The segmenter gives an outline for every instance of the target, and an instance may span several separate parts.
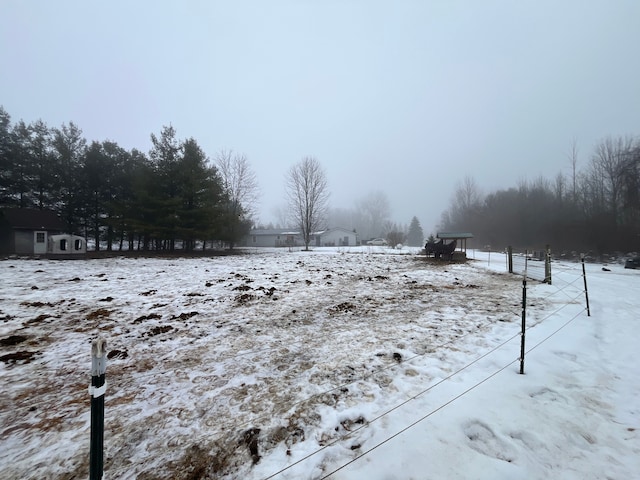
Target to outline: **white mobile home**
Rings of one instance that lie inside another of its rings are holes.
[[[282,229],[255,229],[250,231],[248,235],[243,238],[242,246],[249,247],[290,247],[304,245],[300,235],[297,231]]]
[[[315,233],[312,242],[316,246],[356,246],[358,243],[358,236],[355,231],[337,227],[338,228],[333,228],[323,231]]]

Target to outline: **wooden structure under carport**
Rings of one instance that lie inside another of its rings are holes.
[[[467,243],[467,239],[473,238],[473,234],[466,232],[438,232],[436,237],[445,241],[451,241],[455,240],[457,243],[456,251],[455,249],[454,254],[455,255],[457,251],[463,253],[466,259]]]

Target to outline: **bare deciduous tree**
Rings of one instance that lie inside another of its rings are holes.
[[[482,201],[482,194],[474,178],[470,176],[465,176],[463,180],[458,183],[453,197],[451,201],[451,205],[449,211],[449,223],[456,228],[467,230],[471,228],[476,220],[476,212],[479,208]]]
[[[570,151],[568,155],[571,165],[572,172],[571,176],[572,182],[572,201],[575,202],[577,201],[577,172],[578,152],[577,139],[573,138]]]
[[[255,214],[256,203],[259,196],[259,189],[256,174],[252,171],[245,154],[234,154],[232,150],[222,150],[216,157],[215,161],[224,186],[225,190],[228,195],[235,213],[250,218]]]
[[[619,222],[619,215],[622,208],[621,201],[623,188],[627,171],[628,158],[633,146],[633,139],[630,137],[620,138],[615,138],[608,137],[596,146],[595,152],[592,162],[592,168],[602,180],[605,193],[608,199],[609,209],[614,223]]]
[[[387,195],[382,191],[378,190],[369,193],[357,202],[358,219],[361,224],[356,226],[363,239],[379,236],[384,236],[385,232],[385,222],[389,221],[390,213],[390,204]]]
[[[318,160],[313,157],[305,157],[290,169],[286,178],[286,192],[292,221],[300,229],[305,245],[305,250],[308,250],[312,233],[320,228],[326,214],[329,195],[328,186],[326,175]]]

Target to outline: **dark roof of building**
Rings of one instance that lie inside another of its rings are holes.
[[[444,239],[460,239],[473,238],[473,234],[469,233],[455,232],[440,232],[438,233],[437,234],[437,238]]]
[[[289,229],[254,229],[249,232],[249,235],[261,236],[262,235],[266,236],[283,235],[298,235],[299,232]]]
[[[55,212],[51,210],[28,209],[12,208],[0,209],[0,220],[7,223],[14,229],[41,230],[48,230],[63,231],[67,230],[65,223],[61,220]]]
[[[334,228],[329,228],[320,233],[326,233],[336,231],[341,231],[356,235],[358,233],[353,230],[354,229],[349,229],[341,227],[332,227]]]

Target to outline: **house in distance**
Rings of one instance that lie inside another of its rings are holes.
[[[14,255],[36,255],[64,257],[80,256],[86,254],[86,243],[84,237],[68,233],[65,223],[52,210],[47,210],[16,208],[2,208],[0,212],[0,253]]]
[[[249,247],[292,247],[303,246],[304,242],[299,231],[292,229],[254,229],[243,239],[242,246]],[[354,246],[358,245],[358,236],[356,232],[338,227],[316,232],[311,235],[310,246],[320,247],[329,246]]]

